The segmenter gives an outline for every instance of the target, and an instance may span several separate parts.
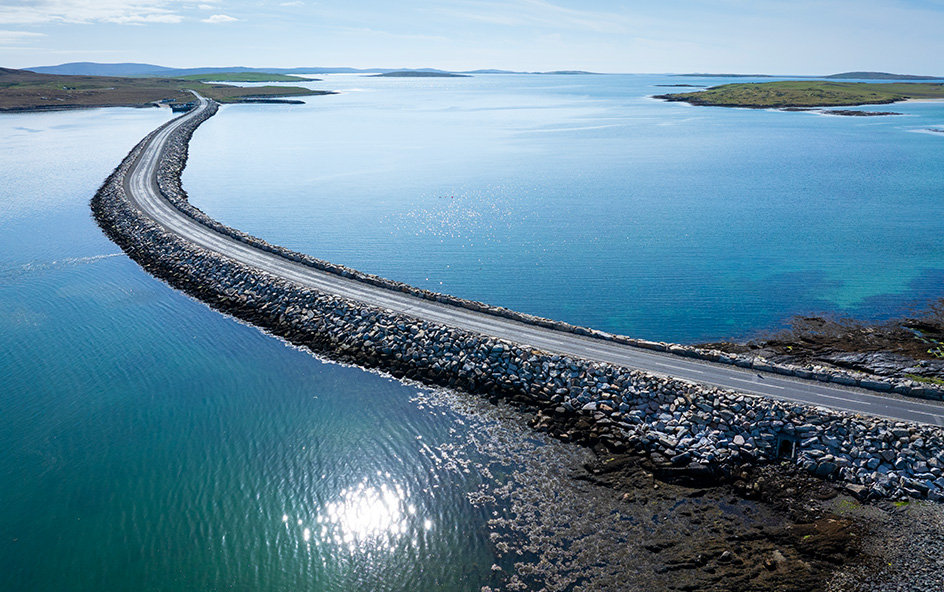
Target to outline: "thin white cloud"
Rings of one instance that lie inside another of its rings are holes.
[[[0,24],[86,23],[105,22],[125,24],[158,23],[179,23],[184,19],[173,7],[180,3],[167,0],[98,0],[91,2],[84,0],[4,0],[0,7]]]
[[[31,40],[47,36],[45,34],[32,32],[18,31],[12,31],[0,30],[0,46],[9,46],[27,43]]]
[[[458,3],[455,8],[438,8],[433,10],[453,18],[472,22],[513,27],[538,27],[556,29],[572,29],[583,30],[599,33],[625,33],[634,28],[635,21],[626,14],[614,12],[573,9],[557,5],[544,0],[516,0],[512,1],[472,0],[467,2]]]
[[[197,7],[202,10],[212,10],[216,9],[216,7],[212,5],[206,4],[201,4]]]
[[[396,33],[388,31],[366,27],[345,27],[336,29],[336,30],[352,37],[366,40],[370,39],[383,38],[397,40],[427,41],[436,43],[449,42],[450,38],[446,36],[403,33]]]
[[[238,21],[239,19],[226,15],[220,14],[215,14],[206,19],[202,19],[202,22],[207,23],[216,24],[234,22]]]
[[[287,7],[300,7],[305,5],[305,3],[301,1],[297,1],[284,2],[280,3],[280,6]]]
[[[135,24],[158,23],[164,23],[173,24],[182,22],[183,17],[179,15],[171,13],[161,14],[163,13],[154,13],[150,14],[140,14],[122,15],[107,19],[105,21],[120,24]]]

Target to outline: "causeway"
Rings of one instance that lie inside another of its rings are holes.
[[[251,245],[219,232],[187,215],[163,196],[158,184],[158,170],[165,146],[175,130],[203,113],[211,105],[207,99],[200,97],[193,110],[167,123],[150,136],[124,178],[124,190],[136,208],[173,234],[196,245],[302,286],[353,300],[415,318],[497,338],[526,347],[644,371],[653,374],[734,391],[882,418],[944,426],[944,406],[933,401],[874,394],[867,390],[840,386],[648,350],[613,341],[561,331],[427,299],[318,269]]]

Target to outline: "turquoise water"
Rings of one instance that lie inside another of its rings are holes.
[[[756,110],[701,108],[652,100],[649,95],[676,90],[656,84],[716,84],[724,80],[641,76],[497,76],[419,80],[330,75],[314,87],[344,90],[342,95],[310,98],[303,107],[231,106],[207,123],[192,143],[193,160],[183,179],[195,204],[225,222],[282,245],[413,284],[561,320],[651,339],[690,342],[742,336],[773,327],[792,314],[834,310],[873,318],[940,293],[944,256],[944,180],[944,135],[924,131],[944,127],[944,102],[893,105],[902,117],[857,118]]]
[[[476,590],[495,583],[520,557],[498,554],[490,538],[501,530],[493,521],[516,515],[581,522],[566,511],[584,507],[564,470],[585,460],[580,453],[533,436],[510,416],[461,397],[424,391],[379,375],[320,361],[176,293],[143,272],[102,235],[90,217],[87,200],[137,140],[169,117],[165,110],[102,110],[0,116],[0,499],[0,590]],[[942,136],[921,130],[944,127],[944,103],[895,105],[906,117],[860,119],[759,111],[701,109],[649,100],[674,78],[527,76],[424,80],[332,76],[313,86],[346,91],[299,106],[227,106],[197,132],[184,182],[194,203],[233,226],[318,256],[411,283],[573,322],[650,338],[690,341],[749,333],[797,312],[828,310],[880,315],[916,299],[939,295],[944,259]],[[598,531],[625,540],[617,524]],[[541,511],[520,509],[530,495]],[[522,532],[544,532],[533,524],[515,527]]]
[[[5,590],[476,590],[493,579],[491,567],[496,561],[486,522],[501,506],[474,506],[468,496],[483,487],[482,465],[496,460],[477,452],[450,452],[488,424],[442,405],[418,404],[417,389],[359,369],[324,363],[179,294],[144,273],[101,234],[89,215],[88,200],[102,180],[140,138],[168,117],[166,111],[98,110],[2,117],[0,196],[0,474],[0,589]],[[465,470],[474,460],[480,470]]]

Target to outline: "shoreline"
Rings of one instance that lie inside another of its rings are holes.
[[[40,113],[56,111],[69,111],[85,109],[112,108],[122,108],[143,109],[160,108],[159,105],[150,102],[146,103],[131,104],[123,103],[92,105],[73,104],[62,105],[58,105],[23,107],[0,108],[0,114],[33,113]]]
[[[671,94],[651,95],[650,98],[667,102],[685,103],[697,107],[710,107],[736,109],[771,110],[785,112],[810,112],[829,115],[850,116],[882,116],[903,115],[903,113],[893,112],[876,112],[847,110],[846,107],[879,107],[892,104],[910,102],[944,102],[944,99],[936,99],[900,100],[881,102],[848,103],[839,105],[802,106],[788,105],[762,105],[746,103],[742,104],[716,104],[676,98],[670,98]]]
[[[877,377],[888,377],[944,387],[944,297],[933,301],[922,311],[880,322],[870,322],[826,316],[805,316],[795,317],[787,322],[790,328],[773,333],[767,333],[741,343],[726,342],[702,344],[702,347],[738,354],[749,354],[763,357],[777,363],[796,364],[819,364],[838,369],[864,373]]]
[[[880,101],[851,102],[832,105],[798,105],[786,103],[768,105],[752,103],[741,103],[719,104],[676,98],[670,98],[672,94],[652,95],[651,98],[669,102],[687,103],[693,106],[704,107],[734,108],[764,110],[799,111],[803,110],[836,109],[847,107],[868,107],[873,106],[877,107],[886,105],[911,101],[911,99]],[[938,101],[944,101],[944,99],[924,99],[929,102]]]
[[[67,104],[57,105],[39,105],[27,107],[18,107],[0,108],[0,114],[35,113],[40,113],[56,111],[69,111],[85,109],[114,108],[149,109],[155,108],[160,109],[166,106],[153,102],[139,103]],[[249,96],[236,100],[224,102],[220,105],[253,104],[305,104],[294,97],[300,97],[323,96],[340,94],[340,91],[326,91],[318,90],[308,94],[296,94],[281,96],[263,96],[257,97]]]

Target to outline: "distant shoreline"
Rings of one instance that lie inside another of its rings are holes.
[[[0,113],[23,113],[109,107],[147,108],[153,106],[186,104],[193,100],[192,90],[222,103],[257,102],[267,99],[287,100],[300,97],[337,94],[332,91],[293,86],[263,86],[243,87],[230,84],[207,84],[199,81],[174,78],[142,78],[44,74],[20,70],[0,68]]]
[[[4,108],[0,107],[0,115],[4,114],[35,113],[67,111],[104,108],[159,109],[163,106],[155,102],[134,104],[121,103],[45,105]],[[243,104],[289,104],[293,105],[304,104],[304,101],[283,97],[247,97],[242,99],[230,101],[224,104],[228,105]],[[290,97],[319,96],[341,94],[336,91],[314,91],[308,95],[289,95]]]
[[[52,105],[42,105],[23,107],[0,108],[0,115],[5,114],[36,113],[67,111],[71,111],[87,109],[110,108],[126,108],[143,109],[160,108],[159,105],[153,103],[137,104],[94,104],[90,105],[76,104]]]
[[[470,78],[473,76],[466,74],[460,74],[448,72],[414,71],[409,70],[407,71],[397,71],[382,73],[365,75],[366,77],[413,78]]]

